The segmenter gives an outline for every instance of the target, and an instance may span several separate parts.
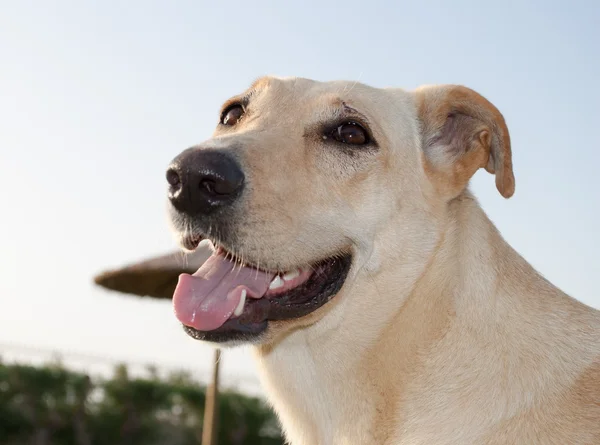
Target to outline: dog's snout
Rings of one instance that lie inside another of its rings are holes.
[[[243,187],[245,178],[243,172],[237,162],[230,156],[221,152],[192,148],[185,151],[173,160],[165,175],[169,186],[169,198],[174,207],[178,210],[189,215],[197,215],[206,214],[217,208],[231,204],[239,195]]]

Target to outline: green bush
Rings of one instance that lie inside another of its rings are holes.
[[[41,367],[0,363],[0,444],[7,445],[200,445],[205,396],[205,388],[184,374],[173,375],[165,379],[159,379],[154,372],[147,378],[130,378],[124,365],[117,367],[112,379],[92,379],[88,375],[67,370],[58,364]],[[219,416],[218,445],[271,445],[284,444],[276,417],[261,399],[250,397],[231,391],[226,391],[219,394]]]

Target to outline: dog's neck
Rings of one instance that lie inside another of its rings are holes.
[[[359,271],[338,308],[315,325],[290,335],[273,348],[256,350],[263,382],[293,444],[344,443],[343,438],[353,439],[349,443],[384,443],[397,433],[386,428],[392,421],[377,415],[378,411],[403,414],[407,433],[425,430],[435,424],[441,433],[440,421],[449,410],[454,410],[453,422],[481,422],[481,428],[514,415],[550,392],[558,390],[573,378],[582,361],[589,360],[590,345],[566,333],[570,325],[564,321],[570,317],[586,318],[588,313],[582,305],[561,292],[544,279],[506,243],[474,199],[467,193],[450,205],[446,219],[429,246],[406,262],[389,254],[396,267],[380,267],[383,272]],[[468,406],[480,408],[479,412],[463,410],[461,400],[465,393],[479,401]],[[497,398],[490,381],[511,382]],[[361,406],[360,412],[345,412],[347,407]],[[541,378],[535,371],[540,368],[548,374]],[[350,399],[363,401],[359,403],[343,403]],[[380,387],[370,382],[389,382]],[[457,430],[455,424],[446,426],[451,431]],[[383,437],[372,436],[378,430]]]

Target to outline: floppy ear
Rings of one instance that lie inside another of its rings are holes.
[[[462,86],[453,85],[422,86],[415,91],[421,128],[425,167],[428,176],[432,179],[439,191],[449,198],[453,198],[462,192],[475,172],[482,167],[496,176],[496,186],[501,195],[508,199],[514,194],[515,182],[513,174],[509,133],[503,116],[494,105],[473,90]]]

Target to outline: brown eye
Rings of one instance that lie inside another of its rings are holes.
[[[343,124],[339,126],[331,133],[331,137],[337,141],[345,144],[356,145],[366,145],[369,141],[368,134],[364,128],[358,124],[354,122],[349,122]]]
[[[222,125],[232,126],[238,123],[238,122],[243,115],[244,114],[244,110],[242,106],[238,104],[230,106],[223,114],[221,121]]]

